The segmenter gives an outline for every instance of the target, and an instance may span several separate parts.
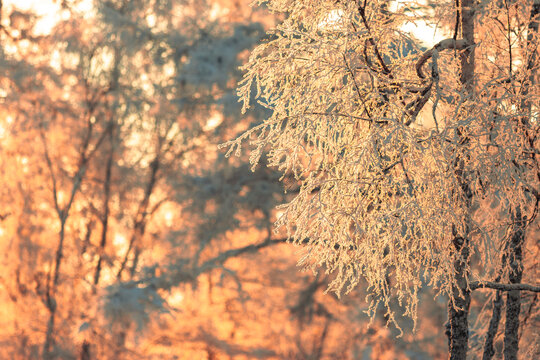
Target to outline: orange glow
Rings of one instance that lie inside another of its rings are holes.
[[[250,7],[251,0],[165,1],[143,0],[4,0],[2,6],[0,105],[0,359],[120,359],[248,360],[253,359],[366,359],[447,358],[443,326],[446,303],[421,292],[418,331],[396,339],[398,330],[386,327],[387,316],[379,308],[369,328],[366,282],[340,300],[332,293],[325,293],[332,279],[323,269],[317,274],[299,271],[298,259],[305,255],[306,247],[285,242],[286,230],[275,231],[274,222],[285,215],[285,207],[278,207],[296,197],[300,173],[284,179],[288,193],[284,194],[278,170],[260,165],[251,171],[249,154],[228,158],[216,147],[263,120],[262,107],[242,115],[235,92],[254,45],[271,39],[263,31],[284,17],[260,7]],[[343,10],[332,10],[339,2],[328,0],[328,8],[317,14],[317,31],[341,30]],[[427,44],[435,43],[443,31],[421,21],[402,27]],[[305,156],[303,165],[310,171],[326,171]],[[522,341],[532,343],[531,324],[525,324]],[[352,256],[346,250],[335,252],[329,247],[328,257]],[[538,244],[528,244],[525,253],[539,255]],[[538,123],[538,105],[533,104],[531,122]],[[475,309],[484,305],[482,295],[472,301]],[[531,306],[531,320],[534,314],[531,298],[524,298],[524,308]],[[488,60],[495,64],[501,59],[493,53]],[[427,128],[434,127],[422,118],[418,123]],[[403,6],[404,1],[391,1],[391,7]],[[399,319],[408,328],[413,327],[409,319]],[[245,144],[259,141],[250,135]],[[263,144],[262,159],[269,149]],[[318,196],[317,188],[309,196]]]

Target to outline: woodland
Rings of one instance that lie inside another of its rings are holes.
[[[540,359],[539,263],[540,253],[540,123],[539,46],[540,0],[0,0],[0,359],[211,359],[315,359]]]

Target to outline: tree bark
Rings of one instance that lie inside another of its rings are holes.
[[[471,298],[468,285],[469,257],[470,253],[469,244],[469,219],[465,219],[465,234],[454,233],[454,244],[456,251],[456,258],[454,262],[454,272],[455,280],[448,306],[448,312],[447,335],[449,339],[449,359],[454,360],[462,360],[467,358],[469,332],[468,327],[468,316]],[[466,43],[473,44],[475,31],[474,22],[474,0],[462,0],[456,2],[458,11],[462,15],[457,17],[460,21],[462,36]],[[461,70],[460,79],[465,97],[471,98],[474,94],[474,47],[461,52]],[[455,163],[457,180],[460,186],[467,211],[470,207],[472,195],[465,169],[465,159],[458,156]],[[458,128],[457,130],[462,142],[466,142]]]
[[[483,355],[482,360],[491,360],[495,353],[494,347],[493,346],[494,340],[498,330],[501,317],[501,311],[503,300],[501,291],[497,291],[495,299],[493,303],[492,317],[491,317],[485,342],[484,347]]]
[[[448,305],[448,313],[449,319],[446,332],[449,339],[449,344],[450,360],[456,360],[466,359],[468,347],[468,339],[469,335],[468,326],[468,316],[471,298],[470,292],[467,288],[467,278],[469,254],[468,242],[463,238],[455,238],[463,244],[455,249],[462,254],[455,260],[454,265],[456,285],[452,289],[452,293]]]
[[[517,360],[517,355],[519,347],[519,339],[518,335],[520,322],[519,318],[521,306],[521,290],[514,290],[507,292],[506,307],[506,323],[504,341],[504,360]],[[523,271],[522,263],[523,257],[522,250],[522,246],[524,239],[526,222],[523,218],[519,205],[514,212],[513,217],[515,222],[514,229],[509,246],[509,254],[508,259],[510,270],[509,278],[510,283],[517,284],[521,282]]]
[[[527,50],[532,52],[527,54],[527,70],[530,72],[528,78],[523,85],[521,91],[522,101],[521,108],[530,116],[525,116],[520,119],[526,135],[529,141],[529,146],[534,150],[534,142],[529,132],[531,107],[531,103],[527,98],[530,86],[534,83],[534,68],[536,64],[539,19],[540,11],[540,0],[534,0],[530,13],[527,40]],[[519,204],[512,212],[512,216],[513,230],[509,245],[508,261],[510,270],[509,277],[510,283],[515,284],[521,283],[523,272],[523,246],[527,223],[527,218],[522,213],[522,209]],[[505,360],[517,360],[517,356],[519,348],[519,336],[521,301],[521,290],[514,290],[507,293],[506,322],[504,341],[504,350],[503,352]]]
[[[503,301],[504,303],[502,292],[501,290],[497,290],[495,300],[494,298],[493,304],[492,317],[491,317],[485,342],[482,360],[491,360],[495,353],[494,344],[494,340],[497,334],[501,318],[502,309]],[[502,255],[501,262],[503,268],[500,273],[495,280],[497,284],[501,281],[502,275],[503,270],[507,263],[508,246],[509,244],[507,243],[504,250]],[[473,284],[471,284],[471,289],[474,289]]]

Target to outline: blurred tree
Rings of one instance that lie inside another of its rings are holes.
[[[2,140],[3,178],[7,185],[2,194],[9,220],[1,225],[6,239],[5,265],[19,285],[7,280],[5,285],[14,290],[14,307],[29,306],[35,311],[30,321],[34,324],[22,330],[29,338],[17,349],[22,357],[68,357],[77,352],[73,347],[77,338],[84,337],[81,353],[108,357],[125,352],[125,340],[133,319],[141,325],[148,320],[147,309],[163,310],[164,300],[155,288],[132,292],[137,298],[127,299],[117,314],[114,309],[114,294],[108,308],[110,319],[117,319],[131,303],[134,307],[125,322],[116,323],[110,338],[98,330],[99,321],[98,300],[107,286],[148,273],[147,267],[166,257],[169,250],[196,257],[195,263],[206,260],[205,251],[227,231],[238,226],[235,216],[244,207],[251,211],[271,209],[276,185],[260,186],[259,205],[248,199],[245,204],[221,209],[202,196],[212,191],[212,165],[237,171],[242,180],[242,172],[254,178],[245,166],[223,164],[223,158],[215,158],[215,143],[235,133],[232,122],[237,112],[234,91],[242,54],[264,34],[258,22],[232,22],[220,19],[214,4],[197,1],[125,1],[99,2],[66,1],[57,9],[59,18],[48,34],[37,34],[32,14],[12,9],[2,27],[3,65],[7,75],[2,80],[2,112],[7,120],[2,124],[6,133]],[[83,324],[81,334],[73,336],[77,324]],[[180,221],[180,211],[193,217]],[[43,307],[35,306],[35,298],[41,299]],[[100,336],[112,341],[109,345],[99,340]]]

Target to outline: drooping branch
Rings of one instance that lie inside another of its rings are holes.
[[[518,290],[536,292],[536,293],[540,292],[540,285],[523,284],[523,283],[508,284],[493,282],[485,282],[475,281],[470,283],[470,289],[473,290],[485,288],[498,290],[503,291],[511,291]]]

